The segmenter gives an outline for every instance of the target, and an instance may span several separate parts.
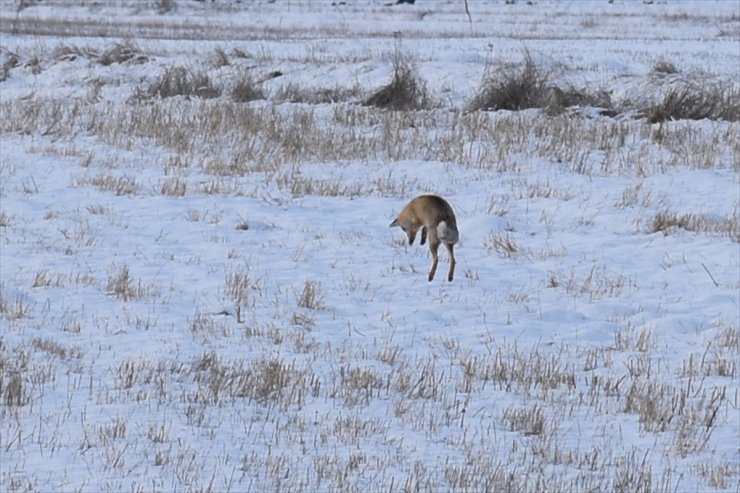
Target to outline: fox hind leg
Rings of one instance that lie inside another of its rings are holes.
[[[435,237],[431,237],[429,246],[433,259],[432,265],[429,274],[428,281],[432,281],[435,275],[438,264],[438,248],[440,244],[439,240]]]
[[[454,246],[453,244],[445,244],[448,251],[449,257],[449,263],[450,261],[448,276],[448,282],[452,282],[453,280],[456,263],[453,250]]]
[[[423,226],[421,230],[421,232],[420,245],[424,245],[427,239],[427,227],[425,226]]]

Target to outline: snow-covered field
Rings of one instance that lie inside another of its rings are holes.
[[[253,491],[356,492],[464,491],[740,492],[740,299],[740,123],[732,118],[676,119],[650,124],[647,110],[679,86],[727,92],[737,101],[740,66],[740,4],[736,1],[467,1],[431,1],[396,6],[380,0],[168,1],[0,1],[0,486],[3,491]],[[519,70],[528,60],[547,76],[550,85],[608,97],[610,111],[588,104],[509,111],[482,111],[471,107],[486,78]],[[387,226],[412,196],[437,192],[454,206],[460,231],[455,280],[447,283],[444,247],[436,279],[428,283],[429,250]],[[397,111],[360,104],[389,81],[399,63],[411,68],[427,97],[421,109]],[[167,82],[187,86],[194,79],[191,94],[169,97]]]

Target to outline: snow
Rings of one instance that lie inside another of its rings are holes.
[[[732,491],[740,489],[740,335],[740,187],[737,122],[680,120],[651,125],[630,112],[607,118],[593,108],[573,108],[555,117],[540,110],[463,112],[488,67],[518,67],[526,51],[560,83],[609,91],[614,102],[656,101],[672,82],[693,77],[732,85],[739,71],[740,15],[737,2],[469,1],[470,22],[460,1],[417,0],[416,5],[389,6],[379,1],[175,2],[175,10],[159,14],[156,2],[39,1],[23,9],[8,0],[0,1],[0,64],[17,57],[0,86],[0,483],[5,491]],[[447,283],[447,254],[442,247],[436,279],[426,282],[431,255],[388,224],[409,200],[420,193],[437,193],[452,203],[460,232],[455,280]],[[230,88],[242,73],[262,81],[267,100],[233,104],[228,97],[148,99],[139,94],[171,65],[206,71],[218,87]],[[411,58],[437,104],[428,110],[396,113],[354,104],[389,80],[396,48]],[[290,84],[302,90],[348,89],[349,100],[317,104],[274,100]],[[121,42],[132,42],[148,59],[143,64],[98,64],[95,55]],[[652,231],[659,214],[700,218],[704,229],[676,226]],[[678,74],[659,77],[652,68],[659,59],[676,64]],[[225,51],[231,64],[215,66],[215,50]],[[65,47],[77,52],[73,58],[57,55]]]

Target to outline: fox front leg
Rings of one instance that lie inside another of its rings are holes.
[[[427,228],[425,225],[423,228],[422,226],[421,232],[420,245],[424,245],[426,241],[427,237]]]
[[[405,230],[407,234],[409,241],[409,245],[413,245],[414,242],[417,234],[418,228],[415,224],[412,223],[408,225],[408,226]],[[425,231],[422,231],[422,244],[426,237]]]

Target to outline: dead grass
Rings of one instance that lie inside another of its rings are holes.
[[[532,408],[528,407],[511,406],[504,411],[503,416],[504,422],[508,424],[509,430],[522,433],[526,436],[543,434],[547,425],[552,423],[552,420],[545,415],[543,408],[535,404]]]
[[[403,53],[397,43],[392,62],[393,74],[390,82],[370,95],[363,103],[363,105],[399,111],[428,109],[432,103],[427,88],[426,83],[421,77],[409,56]]]
[[[727,489],[731,484],[732,478],[736,476],[738,472],[738,464],[725,461],[717,462],[703,463],[695,466],[695,469],[699,475],[705,478],[707,485],[712,488],[719,489]]]
[[[519,254],[520,248],[510,233],[491,233],[485,242],[485,246],[489,252],[494,252],[503,258],[514,259]]]
[[[284,168],[274,175],[284,164],[301,162],[398,161],[423,158],[456,163],[465,167],[494,168],[501,171],[522,170],[545,155],[555,162],[565,163],[578,173],[635,173],[648,174],[682,165],[691,168],[711,169],[724,165],[724,152],[734,152],[726,129],[716,127],[696,129],[680,125],[667,125],[660,129],[660,141],[670,152],[653,152],[654,144],[641,140],[638,146],[625,146],[625,140],[631,135],[640,136],[646,127],[642,120],[600,120],[562,115],[555,122],[537,115],[504,115],[486,112],[461,113],[436,111],[410,112],[381,112],[358,105],[335,105],[329,112],[303,105],[237,105],[228,98],[216,98],[206,104],[196,97],[149,99],[147,104],[117,105],[113,108],[43,97],[26,100],[11,99],[0,103],[3,114],[13,116],[0,120],[0,131],[51,134],[60,138],[91,131],[111,145],[132,149],[140,138],[150,139],[158,145],[171,150],[179,175],[193,164],[218,177],[237,177],[253,171],[268,171],[287,190],[298,196],[310,194],[338,195],[375,193],[379,188],[393,188],[392,181],[352,185],[338,180],[310,178]],[[100,172],[97,177],[80,180],[119,194],[138,194],[137,180]],[[194,188],[221,194],[234,188],[234,181],[218,179]],[[594,153],[604,154],[599,169],[593,169]],[[173,114],[189,116],[181,121],[173,121]]]
[[[139,47],[131,39],[120,43],[117,43],[99,55],[96,60],[99,64],[106,66],[111,65],[115,63],[120,64],[143,64],[149,61],[148,57],[142,53]]]
[[[185,179],[180,177],[174,177],[172,178],[167,178],[162,181],[160,188],[160,193],[167,196],[184,197],[187,193],[187,183]]]
[[[733,82],[700,80],[696,77],[691,79],[685,79],[674,87],[669,88],[661,100],[643,109],[641,113],[649,123],[656,123],[679,120],[701,120],[705,119],[735,122],[740,121],[740,87]]]
[[[720,218],[703,214],[685,213],[684,214],[665,211],[657,214],[652,220],[649,227],[648,232],[652,234],[660,232],[667,236],[674,233],[678,230],[682,230],[696,233],[715,234],[727,235],[732,241],[740,243],[740,219],[734,215],[728,218]]]
[[[58,62],[71,62],[81,58],[94,59],[98,57],[98,53],[96,50],[86,46],[72,45],[60,43],[53,50],[51,54],[52,59]]]
[[[0,317],[10,322],[31,318],[33,313],[33,304],[28,299],[27,294],[21,293],[11,299],[8,298],[4,288],[0,284]]]
[[[102,191],[112,192],[119,196],[126,195],[136,195],[139,189],[137,181],[134,177],[126,176],[115,176],[107,174],[98,174],[89,178],[83,178],[78,180],[78,185],[84,185],[88,184]]]
[[[509,68],[495,67],[489,63],[486,67],[480,87],[477,93],[467,105],[468,111],[485,111],[508,110],[516,111],[531,108],[539,108],[547,106],[551,76],[550,72],[538,66],[533,60],[529,51],[525,50],[523,62],[519,68]]]
[[[237,322],[242,323],[245,321],[244,314],[245,309],[252,309],[255,305],[255,300],[261,290],[261,280],[254,277],[250,272],[249,266],[247,264],[226,273],[226,280],[225,293],[233,303]]]
[[[324,296],[321,293],[319,284],[314,281],[306,281],[302,291],[298,299],[297,305],[302,308],[313,310],[320,310],[325,308]]]
[[[266,99],[260,82],[255,81],[249,74],[245,73],[240,75],[231,90],[231,97],[234,102],[240,103],[244,103],[256,100]]]
[[[229,57],[224,48],[220,47],[215,47],[212,57],[212,65],[216,68],[220,68],[225,67],[231,65]]]
[[[332,88],[327,88],[319,89],[308,87],[303,87],[296,83],[289,82],[279,88],[277,92],[270,99],[277,102],[285,101],[295,103],[318,104],[331,104],[354,101],[358,99],[361,93],[361,89],[357,86],[347,88],[339,86]]]
[[[617,116],[618,112],[613,105],[610,92],[604,90],[592,91],[582,88],[577,88],[573,86],[569,86],[564,89],[557,87],[550,87],[546,101],[545,110],[548,115],[553,116],[563,114],[567,108],[576,107],[585,107],[600,108],[600,114],[606,116]]]
[[[140,280],[133,280],[128,265],[124,265],[119,269],[113,268],[109,274],[106,286],[106,292],[126,302],[141,299],[155,295],[156,291],[152,285],[144,283]]]
[[[671,75],[679,73],[679,71],[676,67],[674,63],[664,60],[657,60],[654,65],[652,69],[653,73]]]
[[[6,228],[12,224],[12,216],[5,211],[6,210],[0,210],[0,228]]]
[[[187,399],[191,404],[187,412],[192,420],[199,422],[205,417],[206,406],[220,405],[244,399],[272,406],[284,411],[304,404],[307,397],[315,394],[319,384],[312,372],[295,366],[278,357],[250,360],[225,361],[215,353],[211,351],[194,360],[189,367],[178,368],[177,372],[184,378],[193,379],[196,386],[187,392]]]
[[[12,70],[20,65],[20,59],[18,55],[5,49],[0,49],[0,56],[2,60],[2,64],[0,66],[0,83],[10,78],[11,69]]]
[[[201,71],[181,66],[171,65],[165,69],[157,81],[137,93],[136,98],[143,99],[157,98],[162,99],[180,96],[207,99],[215,98],[221,96],[221,89],[215,86],[206,72]]]
[[[610,443],[610,447],[572,448],[561,437],[585,411],[596,427],[608,427],[618,409],[639,419],[641,432],[683,454],[692,455],[705,449],[728,403],[725,392],[714,387],[689,393],[691,386],[662,384],[658,375],[630,377],[616,365],[608,375],[600,371],[581,374],[579,368],[607,369],[594,361],[604,361],[613,348],[593,348],[574,357],[573,347],[520,349],[516,344],[494,343],[490,355],[466,356],[459,341],[443,340],[437,349],[455,356],[456,364],[439,364],[436,357],[412,357],[409,352],[389,343],[379,350],[372,345],[307,346],[286,328],[277,338],[271,329],[249,330],[250,345],[257,348],[263,338],[279,346],[279,352],[229,360],[210,349],[185,362],[166,356],[127,359],[112,368],[113,387],[73,386],[67,392],[106,402],[126,402],[149,406],[177,402],[183,405],[182,421],[160,418],[142,425],[137,415],[114,415],[87,428],[80,438],[81,450],[99,449],[110,470],[118,470],[133,459],[120,446],[143,436],[152,447],[144,460],[177,476],[178,481],[193,481],[204,476],[177,470],[178,463],[193,466],[194,449],[182,455],[180,426],[206,433],[218,426],[224,409],[238,409],[244,401],[257,404],[242,422],[244,435],[282,447],[295,447],[311,457],[311,467],[305,472],[311,480],[352,489],[362,478],[365,465],[377,478],[372,487],[390,485],[386,455],[366,444],[388,442],[395,422],[411,433],[446,436],[447,444],[461,453],[461,459],[434,463],[409,461],[401,454],[393,461],[394,467],[406,471],[416,484],[462,492],[477,488],[555,489],[561,491],[650,491],[648,485],[658,485],[658,491],[673,491],[677,483],[671,476],[656,476],[655,462],[648,458],[649,449]],[[63,365],[82,357],[80,349],[36,337],[29,351],[0,345],[0,391],[6,411],[30,406],[53,380],[53,369],[33,362],[40,353]],[[266,456],[248,455],[240,467],[266,485],[297,477],[288,471],[293,461],[285,455],[280,469]],[[221,323],[218,316],[197,316],[192,334],[214,342],[225,336],[230,342],[239,332],[230,332],[233,323]],[[737,474],[726,467],[703,465],[696,472],[710,484],[726,484]],[[496,408],[476,405],[477,400],[492,392],[516,401]],[[343,459],[325,447],[333,442],[365,449]],[[394,414],[386,420],[364,415],[364,409],[385,404]],[[294,340],[297,349],[308,348],[306,365],[284,344]],[[342,412],[325,411],[327,402]],[[496,438],[481,442],[481,433]],[[326,364],[330,367],[317,372],[315,367]],[[610,467],[611,474],[594,474]],[[492,418],[504,426],[491,427]],[[645,346],[648,357],[654,347]]]
[[[603,115],[613,116],[617,114],[612,103],[608,90],[591,91],[573,86],[559,87],[552,82],[552,72],[536,64],[528,50],[524,50],[523,63],[518,67],[495,66],[488,62],[485,67],[483,79],[477,92],[466,106],[466,111],[491,111],[504,110],[517,111],[532,108],[544,108],[549,116],[561,115],[568,107],[600,107]]]

